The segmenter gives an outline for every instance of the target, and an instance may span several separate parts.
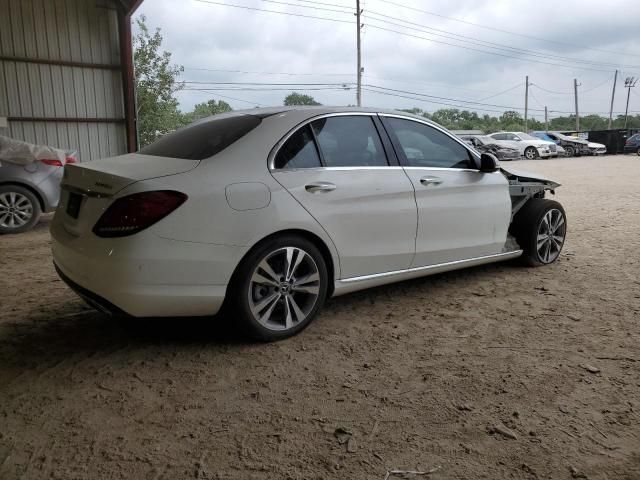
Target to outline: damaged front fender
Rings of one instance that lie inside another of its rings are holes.
[[[515,215],[526,203],[530,198],[544,198],[546,190],[555,195],[555,190],[560,184],[538,174],[528,172],[520,171],[514,169],[501,167],[501,171],[507,179],[509,183],[509,189],[512,205],[511,220]]]

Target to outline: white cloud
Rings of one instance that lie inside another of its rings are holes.
[[[621,69],[614,110],[623,112],[626,98],[622,85],[625,75],[640,74],[640,68],[622,65],[640,65],[640,39],[634,3],[630,1],[610,1],[606,4],[566,0],[561,5],[551,0],[532,2],[462,0],[454,2],[442,0],[426,3],[415,0],[396,0],[392,2],[483,25],[546,39],[550,42],[508,34],[402,8],[381,0],[361,0],[365,13],[376,12],[441,31],[430,30],[433,34],[466,36],[471,38],[445,38],[374,21],[373,14],[364,19],[363,46],[364,83],[439,96],[471,101],[481,99],[520,83],[522,87],[485,101],[497,105],[523,107],[525,74],[536,87],[531,87],[530,108],[541,110],[545,104],[552,111],[573,111],[573,78],[581,82],[580,112],[607,112],[609,107],[614,66],[603,66],[602,63],[614,64]],[[216,82],[282,82],[326,83],[355,82],[355,18],[351,15],[254,0],[224,0],[220,2],[271,10],[346,20],[342,23],[233,8],[191,0],[146,0],[137,12],[146,14],[148,26],[162,29],[165,48],[173,53],[173,62],[185,66],[184,80]],[[223,95],[247,101],[227,100],[236,109],[256,104],[279,105],[290,88],[280,91],[218,91],[219,95],[200,91],[186,91],[179,94],[182,107],[188,110],[195,103]],[[437,104],[363,92],[364,105],[397,108],[418,107],[431,111],[443,107]],[[308,90],[322,104],[355,104],[355,91]],[[521,55],[510,48],[533,50],[544,55],[568,57],[594,63],[570,64],[561,59],[528,56],[524,62],[501,55]],[[500,55],[492,55],[379,30],[374,25],[479,50],[492,50]],[[266,75],[196,70],[192,68],[262,72],[310,73],[315,75]],[[354,8],[355,0],[315,0],[324,3]],[[500,45],[500,50],[491,49],[476,42],[491,42]],[[640,110],[637,96],[632,96],[630,110]],[[281,1],[310,6],[314,4],[297,0]],[[542,112],[532,110],[533,117],[542,118]],[[320,74],[347,74],[343,76],[324,76]],[[535,61],[566,65],[553,66]]]

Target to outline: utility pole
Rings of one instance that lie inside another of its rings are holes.
[[[613,86],[611,101],[610,108],[609,120],[608,125],[608,129],[611,129],[612,125],[612,115],[614,103],[615,93],[617,78],[618,70],[615,71]]]
[[[547,133],[549,128],[548,125],[548,113],[547,106],[544,107],[545,113],[545,130]]]
[[[631,88],[635,87],[638,79],[634,77],[627,77],[625,80],[625,86],[628,90],[628,91],[625,114],[625,120],[624,127],[626,130],[627,126],[627,121],[629,104],[629,100]]]
[[[530,77],[526,76],[525,89],[525,102],[524,123],[524,130],[526,134],[528,130],[528,128],[527,130],[528,122],[528,94],[529,82],[529,78]]]
[[[578,86],[582,84],[578,84],[577,79],[574,79],[574,84],[575,104],[576,125],[576,131],[579,132],[580,130],[579,120],[578,99]]]
[[[357,106],[361,107],[362,103],[361,94],[361,81],[362,77],[361,56],[361,17],[360,0],[356,0],[356,4],[357,12],[356,10],[357,26]]]

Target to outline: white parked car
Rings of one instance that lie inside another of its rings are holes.
[[[162,138],[136,153],[65,167],[61,202],[51,226],[54,263],[61,277],[88,302],[103,311],[139,317],[212,315],[223,308],[253,336],[267,341],[287,337],[307,327],[327,298],[374,286],[460,268],[521,257],[531,266],[553,263],[560,254],[566,235],[566,216],[561,204],[543,197],[559,185],[540,176],[503,170],[491,154],[479,154],[441,127],[425,119],[391,111],[319,107],[292,108],[283,107],[222,114],[195,123]]]
[[[607,153],[607,149],[605,145],[603,144],[592,142],[588,142],[588,147],[591,154],[592,155],[603,155]]]
[[[523,132],[497,132],[489,135],[489,136],[513,148],[517,148],[526,159],[547,158],[557,156],[557,147],[555,143],[543,140]]]

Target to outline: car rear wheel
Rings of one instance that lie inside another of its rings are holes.
[[[564,210],[560,203],[547,199],[535,198],[528,201],[516,215],[514,219],[510,230],[523,250],[522,260],[530,266],[539,266],[553,263],[559,256],[565,241],[567,228],[566,215]]]
[[[568,157],[572,157],[575,155],[575,151],[573,147],[569,146],[565,147],[566,152],[566,156]]]
[[[638,156],[640,156],[640,147],[639,147],[636,153],[637,153]]]
[[[38,221],[41,214],[41,209],[40,204],[36,196],[29,190],[23,187],[15,185],[0,186],[0,234],[13,233],[20,233],[31,229]]]
[[[524,152],[525,158],[529,159],[530,160],[534,159],[538,157],[538,153],[536,148],[534,147],[527,147]]]
[[[243,260],[234,276],[230,289],[231,305],[230,316],[238,315],[241,326],[251,337],[264,341],[273,341],[289,337],[298,333],[309,325],[323,304],[327,293],[328,281],[327,267],[321,253],[313,243],[301,237],[287,235],[271,239],[260,245]]]

